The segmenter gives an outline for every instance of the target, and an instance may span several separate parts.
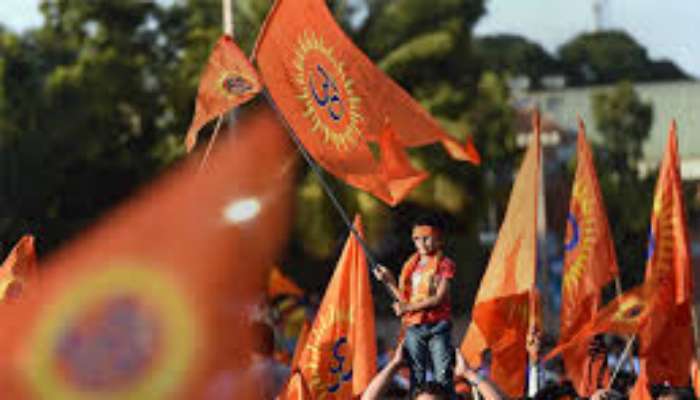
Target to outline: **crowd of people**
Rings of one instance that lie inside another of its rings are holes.
[[[490,354],[488,350],[484,353],[482,365],[469,365],[461,353],[452,343],[451,332],[450,282],[455,274],[456,264],[442,253],[444,226],[434,216],[416,220],[412,232],[412,238],[416,251],[405,263],[397,280],[389,268],[379,265],[373,270],[375,278],[386,285],[396,300],[393,305],[394,314],[401,319],[402,331],[400,342],[393,349],[379,344],[378,371],[361,396],[361,400],[388,399],[470,399],[496,400],[508,397],[490,377]],[[308,306],[295,301],[277,301],[274,307],[268,307],[262,322],[256,323],[256,337],[259,341],[250,370],[266,380],[267,385],[261,385],[261,398],[272,399],[281,392],[291,373],[289,349],[286,357],[275,352],[275,347],[293,349],[295,343],[278,339],[285,335],[284,316],[297,315],[296,321],[309,319]],[[589,368],[598,368],[589,378],[597,389],[590,398],[600,400],[639,398],[631,393],[640,370],[640,363],[636,355],[633,340],[612,335],[599,334],[591,338],[588,346]],[[526,375],[523,397],[538,399],[570,399],[581,398],[565,372],[562,360],[556,357],[546,361],[543,357],[555,344],[553,339],[545,335],[533,324],[528,331],[526,341],[527,365],[522,365]],[[663,384],[648,387],[647,395],[661,399],[695,399],[690,381],[687,387],[673,387]]]

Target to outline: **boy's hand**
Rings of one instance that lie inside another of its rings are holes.
[[[400,317],[408,311],[406,303],[400,302],[394,302],[392,305],[394,312],[397,317]]]
[[[382,265],[377,265],[377,267],[372,270],[377,280],[378,280],[388,285],[396,286],[396,279],[392,273],[389,269]]]

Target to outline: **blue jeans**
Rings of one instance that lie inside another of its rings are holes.
[[[428,369],[428,362],[431,363],[434,380],[446,389],[449,393],[453,393],[453,380],[454,350],[451,343],[451,323],[448,319],[435,323],[419,324],[408,327],[405,336],[404,348],[410,371],[411,391],[425,382]]]

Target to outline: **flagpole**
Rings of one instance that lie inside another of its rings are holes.
[[[234,37],[234,5],[233,0],[222,0],[222,29],[225,34],[232,38]],[[206,164],[209,155],[218,136],[223,120],[226,116],[226,112],[225,114],[220,115],[216,123],[213,134],[210,136],[206,151],[199,165],[199,171],[201,171]]]
[[[322,187],[330,199],[334,207],[340,215],[342,220],[361,246],[370,264],[370,268],[374,269],[378,267],[378,263],[372,254],[368,245],[355,228],[348,215],[326,180],[321,169],[318,165],[312,158],[293,129],[288,123],[280,111],[278,107],[270,95],[266,88],[263,88],[262,93],[285,127],[295,145],[317,178]],[[385,282],[385,286],[393,299],[396,297]]]
[[[612,376],[608,384],[607,390],[610,390],[623,363],[625,362],[635,340],[636,336],[632,335],[628,341],[626,346],[618,361]]]

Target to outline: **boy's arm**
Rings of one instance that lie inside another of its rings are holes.
[[[372,270],[377,280],[378,280],[384,283],[394,297],[394,299],[401,299],[401,294],[396,279],[389,269],[382,265],[377,265],[377,267]]]
[[[389,362],[371,381],[361,396],[361,400],[376,400],[381,398],[381,397],[387,389],[392,380],[394,375],[400,368],[403,363],[403,341],[397,348],[393,357]]]
[[[428,297],[423,300],[411,303],[400,303],[399,308],[402,314],[406,312],[413,312],[420,311],[438,306],[440,304],[449,296],[449,279],[443,278],[439,278],[437,289],[434,295]]]

